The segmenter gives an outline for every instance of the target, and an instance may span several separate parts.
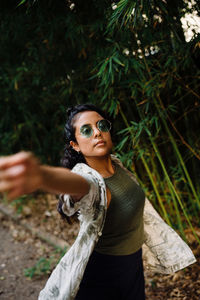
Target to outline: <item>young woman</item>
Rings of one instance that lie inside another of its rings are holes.
[[[60,261],[48,280],[44,289],[40,292],[39,299],[44,300],[54,299],[59,300],[105,300],[109,299],[122,300],[145,300],[142,252],[142,246],[150,265],[154,270],[164,273],[171,273],[187,266],[196,261],[190,249],[180,238],[160,217],[145,197],[144,193],[133,175],[126,170],[120,162],[111,153],[113,145],[111,135],[111,122],[106,118],[105,113],[98,108],[90,104],[76,106],[69,110],[67,122],[65,126],[66,142],[64,155],[61,168],[41,165],[31,153],[22,152],[12,156],[0,158],[0,191],[6,193],[7,197],[11,200],[23,194],[29,193],[39,189],[54,193],[61,194],[58,209],[61,214],[69,218],[76,214],[80,222],[80,230],[76,241]]]

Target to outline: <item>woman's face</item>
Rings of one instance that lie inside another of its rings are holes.
[[[76,119],[74,124],[75,128],[75,132],[76,142],[71,141],[70,143],[73,148],[77,151],[81,151],[86,160],[91,157],[103,157],[109,155],[112,149],[113,144],[112,143],[110,132],[103,132],[99,130],[97,126],[97,122],[103,119],[105,119],[95,111],[86,111],[77,114]],[[87,124],[92,127],[93,131],[91,136],[90,137],[86,137],[81,134],[80,130],[82,126]]]

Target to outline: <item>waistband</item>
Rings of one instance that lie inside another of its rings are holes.
[[[112,255],[102,254],[94,250],[92,254],[90,258],[92,261],[93,259],[101,263],[101,262],[104,263],[124,263],[131,261],[137,261],[142,259],[142,248],[139,249],[139,250],[131,254],[127,255]]]

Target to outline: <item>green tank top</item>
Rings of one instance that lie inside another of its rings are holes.
[[[144,240],[143,221],[143,215],[145,195],[140,186],[134,182],[124,169],[123,169],[117,164],[115,164],[115,173],[110,177],[104,178],[105,182],[111,193],[111,201],[107,211],[107,213],[102,235],[96,245],[94,250],[102,254],[115,255],[128,255],[134,253],[141,248]]]

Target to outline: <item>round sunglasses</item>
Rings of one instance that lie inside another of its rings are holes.
[[[99,120],[96,124],[96,125],[99,130],[99,131],[104,132],[109,132],[111,128],[111,122],[105,119],[101,119],[103,120]],[[88,138],[92,136],[93,134],[93,129],[91,125],[90,124],[86,124],[82,126],[81,126],[80,130],[80,134],[84,137]]]

